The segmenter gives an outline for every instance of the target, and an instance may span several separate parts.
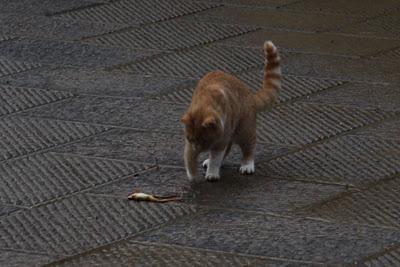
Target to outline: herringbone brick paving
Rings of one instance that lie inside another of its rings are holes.
[[[285,0],[153,0],[149,1],[129,0],[32,0],[12,1],[0,0],[0,186],[0,266],[349,266],[400,266],[400,81],[399,77],[400,21],[400,2],[396,0],[371,1]],[[235,147],[223,168],[221,182],[190,184],[186,179],[182,159],[183,138],[179,119],[186,108],[197,80],[205,73],[218,69],[233,73],[255,90],[260,86],[263,61],[260,45],[267,39],[274,41],[281,51],[283,60],[283,86],[278,105],[258,117],[257,173],[253,176],[240,176],[236,169],[241,154]],[[165,204],[129,202],[126,196],[135,189],[156,194],[183,193],[183,201]]]

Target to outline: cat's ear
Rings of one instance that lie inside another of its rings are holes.
[[[189,113],[188,115],[187,113],[183,115],[180,120],[182,124],[183,123],[185,125],[189,125],[191,119],[189,115]]]
[[[202,127],[210,129],[216,129],[218,125],[218,122],[216,118],[212,116],[210,116],[205,118],[202,124]]]

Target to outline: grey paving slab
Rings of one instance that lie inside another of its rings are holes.
[[[52,257],[42,254],[25,253],[21,252],[2,250],[0,250],[0,265],[4,267],[8,267],[29,266],[41,266],[46,263],[50,261],[51,261]]]
[[[342,85],[334,90],[328,91],[323,94],[319,94],[313,95],[304,100],[307,101],[318,103],[338,105],[349,106],[362,108],[377,109],[391,111],[399,111],[400,96],[399,92],[400,88],[400,84],[382,84],[360,83],[348,83]]]
[[[389,266],[396,266],[400,264],[400,248],[396,248],[394,249],[387,250],[382,252],[370,257],[361,262],[366,266],[368,267]]]
[[[306,53],[339,55],[352,57],[363,56],[367,56],[399,46],[399,41],[395,40],[378,39],[359,36],[350,36],[331,33],[320,33],[300,32],[272,29],[264,29],[260,30],[224,40],[219,43],[227,45],[259,47],[266,40],[273,40],[274,44],[278,46],[282,50]]]
[[[400,16],[399,18],[400,11],[394,8],[393,12],[386,15],[378,16],[376,18],[372,18],[365,21],[349,25],[344,27],[339,27],[332,31],[343,33],[355,35],[360,36],[367,36],[379,38],[384,38],[399,39],[400,27]]]
[[[197,0],[195,1],[207,2],[220,3],[224,5],[225,6],[245,6],[263,8],[276,8],[289,4],[289,3],[297,1],[298,0]]]
[[[120,70],[137,73],[161,75],[159,74],[186,77],[195,77],[199,78],[208,72],[215,70],[222,70],[228,72],[237,72],[252,68],[263,65],[263,57],[261,48],[247,48],[223,46],[206,46],[177,53],[169,54],[130,64],[125,65],[120,67]]]
[[[56,199],[99,185],[131,175],[151,167],[146,165],[112,160],[88,158],[69,155],[51,154],[47,153],[28,157],[10,162],[2,163],[0,167],[1,180],[0,199],[2,203],[30,206],[36,205]]]
[[[58,0],[26,0],[14,1],[2,0],[0,4],[1,4],[2,8],[2,12],[16,12],[19,16],[46,15],[69,10],[78,9],[83,7],[92,5],[103,1],[101,0],[72,0],[68,1]]]
[[[295,153],[279,158],[273,160],[267,163],[260,164],[258,170],[265,171],[265,173],[274,174],[288,178],[295,177],[308,180],[354,185],[358,186],[367,184],[384,178],[392,175],[399,171],[400,156],[399,151],[400,143],[395,140],[382,140],[369,137],[353,136],[345,136],[338,139],[329,141]]]
[[[280,105],[268,112],[258,114],[257,132],[259,140],[263,142],[273,143],[287,145],[302,145],[329,138],[342,133],[376,122],[378,122],[393,115],[394,114],[376,110],[367,110],[335,106],[299,103],[295,103],[291,105]]]
[[[316,205],[308,210],[307,214],[311,216],[325,218],[333,221],[350,223],[355,224],[366,224],[380,226],[384,226],[400,228],[400,223],[398,219],[400,215],[400,197],[400,178],[387,181],[383,181],[362,191],[346,195],[342,197],[325,203],[321,205]]]
[[[271,216],[262,214],[219,210],[212,210],[208,212],[199,213],[195,220],[191,219],[183,219],[153,231],[148,232],[138,236],[135,240],[171,244],[210,249],[216,249],[224,251],[297,260],[320,262],[327,264],[342,264],[351,263],[365,255],[381,250],[394,242],[398,241],[400,233],[398,231],[386,230],[369,227],[330,223],[298,218],[287,218]]]
[[[122,239],[167,222],[172,219],[191,214],[195,211],[193,207],[181,204],[174,204],[166,203],[162,205],[151,203],[129,201],[126,199],[108,198],[93,196],[81,195],[55,202],[4,218],[0,222],[0,248],[21,249],[28,251],[45,252],[50,254],[69,255],[113,242]]]
[[[283,62],[283,73],[302,76],[320,77],[333,79],[370,82],[398,82],[399,78],[397,74],[397,70],[399,67],[399,61],[388,61],[364,58],[360,59],[355,59],[338,56],[328,55],[322,55],[298,53],[291,53]]]
[[[183,156],[184,138],[182,132],[174,133],[160,133],[149,131],[150,132],[135,131],[127,129],[117,129],[105,134],[99,135],[85,141],[79,142],[55,149],[57,152],[61,152],[100,157],[128,160],[143,162],[154,163],[183,167]],[[271,144],[263,144],[259,143],[257,148],[256,155],[257,160],[261,161],[269,159],[288,152],[289,148],[284,146],[279,146]],[[241,159],[241,153],[235,145],[227,159],[228,166],[233,164],[237,167]],[[206,154],[201,158],[205,159]]]
[[[216,23],[254,26],[258,26],[264,28],[272,28],[311,32],[320,31],[325,31],[361,21],[363,18],[359,17],[339,14],[320,14],[306,13],[302,11],[297,11],[277,9],[266,9],[226,6],[208,10],[204,12],[190,16],[186,19],[205,21]]]
[[[238,209],[249,211],[271,212],[282,214],[292,214],[311,205],[333,197],[346,190],[343,186],[324,185],[313,183],[306,183],[297,181],[277,180],[271,179],[266,174],[259,173],[256,168],[256,174],[252,176],[248,176],[240,175],[237,170],[231,169],[226,169],[222,179],[217,183],[201,183],[194,188],[195,194],[192,201],[198,204],[214,207]]]
[[[127,97],[153,97],[159,94],[165,94],[177,89],[193,85],[196,80],[190,79],[174,77],[158,77],[147,75],[134,75],[130,73],[120,72],[111,72],[99,70],[62,67],[47,67],[39,70],[33,70],[21,73],[14,74],[0,79],[0,83],[18,86],[40,88],[51,91],[66,91],[75,94],[83,94]]]
[[[7,206],[0,204],[0,217],[3,216],[7,216],[18,210],[20,209],[17,207],[11,206]]]
[[[17,73],[41,67],[41,64],[37,63],[32,63],[20,61],[11,60],[3,57],[0,57],[0,77],[3,76],[9,75],[15,73]]]
[[[42,16],[26,17],[22,18],[16,13],[0,13],[0,21],[3,26],[0,31],[3,35],[20,36],[39,37],[56,39],[67,40],[78,40],[84,37],[102,34],[114,31],[123,27],[125,27],[125,25],[107,23],[73,20],[69,19],[57,18]]]
[[[183,196],[190,193],[191,189],[190,183],[183,168],[175,168],[162,167],[154,169],[148,171],[136,174],[134,177],[130,177],[102,186],[97,187],[89,191],[92,194],[98,194],[115,196],[125,198],[134,191],[150,193],[156,195],[165,196],[177,194]]]
[[[0,119],[0,137],[0,161],[2,161],[21,156],[48,148],[63,144],[106,131],[111,128],[100,126],[94,126],[86,124],[45,119],[25,118],[19,117],[17,118],[11,117]]]
[[[395,141],[399,141],[400,125],[400,118],[396,117],[391,120],[382,122],[382,123],[368,127],[352,134],[354,135],[367,136],[368,136],[372,138],[379,139],[390,139]]]
[[[71,97],[74,96],[67,92],[59,92],[55,91],[51,92],[44,90],[30,88],[14,87],[5,85],[0,87],[0,116],[3,115],[12,113],[38,106],[54,102]]]
[[[309,13],[339,14],[354,16],[371,17],[386,12],[391,11],[397,7],[399,7],[399,2],[394,0],[386,0],[378,2],[371,0],[364,1],[364,0],[351,1],[341,0],[333,2],[328,0],[303,0],[301,1],[297,1],[288,4],[281,8],[286,10],[291,10]]]
[[[126,23],[132,25],[140,25],[162,21],[212,8],[221,5],[219,4],[177,0],[160,1],[152,0],[146,1],[132,0],[122,0],[120,1],[113,1],[107,4],[95,6],[58,14],[57,16],[67,18],[95,21],[99,21],[109,23]]]
[[[288,266],[299,266],[299,263],[293,263],[285,261],[270,260],[254,257],[237,255],[225,253],[194,249],[176,246],[163,245],[142,243],[128,240],[97,250],[62,261],[56,262],[50,266],[102,266],[106,267],[111,265],[124,266],[185,266],[189,267],[196,266],[200,267],[205,266]],[[305,267],[310,265],[301,265]]]
[[[101,67],[129,62],[156,53],[153,51],[135,50],[119,48],[110,48],[72,42],[66,42],[55,40],[34,39],[24,38],[20,38],[5,42],[0,42],[0,55],[11,60],[17,60],[37,63],[57,65],[86,66],[84,67]]]
[[[39,107],[26,113],[21,113],[25,115],[36,116],[64,120],[103,124],[117,126],[131,127],[146,130],[150,130],[174,132],[181,132],[182,127],[180,121],[181,116],[184,114],[186,107],[179,105],[172,105],[169,103],[163,103],[159,101],[149,100],[145,101],[138,99],[116,98],[110,98],[98,96],[80,96],[73,99],[47,105],[44,107]]]
[[[257,29],[254,27],[249,27],[222,25],[207,23],[187,21],[177,21],[173,20],[150,25],[136,29],[123,31],[92,38],[84,40],[88,42],[102,45],[113,46],[118,46],[134,48],[166,50],[182,49],[202,45],[246,33]]]
[[[278,96],[278,98],[281,103],[287,101],[306,96],[341,85],[343,81],[298,76],[290,75],[284,75],[282,78],[282,88]],[[155,98],[160,99],[167,101],[181,103],[185,104],[190,103],[195,85],[179,88],[167,94],[160,94]],[[262,72],[257,69],[236,75],[234,75],[243,82],[254,92],[260,89],[262,85],[263,76]]]

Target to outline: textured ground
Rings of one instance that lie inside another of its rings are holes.
[[[26,0],[16,1],[0,0],[0,266],[222,266],[314,266],[323,265],[400,266],[400,2],[396,0],[339,0],[145,0]],[[179,119],[187,107],[196,80],[208,71],[219,69],[233,73],[255,90],[260,86],[263,60],[261,46],[266,39],[274,40],[282,52],[284,80],[279,105],[258,117],[257,175],[241,176],[236,172],[240,154],[236,147],[226,163],[221,182],[191,186],[186,179],[181,156],[183,144]],[[129,202],[126,197],[133,189],[160,194],[175,192],[184,194],[184,201],[167,204]]]

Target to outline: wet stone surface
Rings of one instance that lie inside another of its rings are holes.
[[[400,3],[395,0],[336,1],[322,0],[146,0],[30,0],[12,1],[0,0],[0,195],[0,266],[195,266],[400,266],[400,137],[400,79],[398,74],[400,53]],[[262,45],[265,40],[272,40],[279,48],[283,78],[278,104],[258,114],[254,175],[241,175],[238,171],[242,157],[239,146],[233,146],[221,169],[221,180],[212,183],[205,180],[205,169],[200,166],[209,153],[201,153],[198,162],[198,174],[194,183],[188,181],[183,158],[184,137],[180,118],[188,108],[197,80],[210,71],[221,70],[238,77],[255,93],[262,85],[264,60]],[[140,202],[126,199],[131,192],[182,196],[182,200],[166,203]]]
[[[264,255],[272,257],[283,257],[289,259],[322,262],[332,264],[342,264],[349,263],[361,256],[377,251],[397,241],[399,233],[392,230],[386,230],[360,226],[328,223],[304,219],[298,219],[270,216],[262,214],[230,211],[214,210],[198,214],[195,220],[186,219],[139,236],[135,239],[139,241],[156,242],[210,249],[218,249],[223,251],[234,252],[240,251],[255,255]],[[327,251],[326,247],[336,248]]]

